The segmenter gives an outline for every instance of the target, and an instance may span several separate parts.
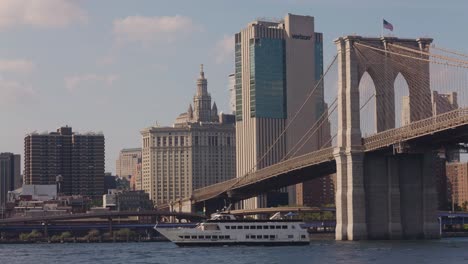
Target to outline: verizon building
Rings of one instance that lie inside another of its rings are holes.
[[[317,149],[331,137],[325,133],[318,133],[310,138],[303,148],[296,152],[293,147],[319,118],[325,110],[323,85],[319,86],[293,122],[292,120],[308,95],[314,88],[323,73],[322,33],[316,33],[314,29],[314,18],[310,16],[301,16],[289,14],[281,21],[253,21],[244,29],[235,35],[235,72],[236,104],[236,145],[237,177],[241,177],[248,173],[274,164],[282,160],[289,151],[294,157]],[[251,208],[273,206],[277,204],[285,204],[284,195],[269,194],[244,201],[244,208]],[[298,186],[296,196],[294,188],[290,191],[289,204],[303,204],[302,197],[307,191],[302,184]],[[288,123],[292,123],[286,132],[269,152],[268,150],[284,130]]]
[[[24,140],[25,144],[25,161],[24,184],[31,185],[43,185],[58,184],[59,188],[58,192],[67,195],[78,195],[101,196],[104,190],[105,152],[105,144],[104,135],[99,133],[89,133],[83,134],[73,133],[71,127],[60,127],[56,132],[46,133],[31,133],[27,135]]]

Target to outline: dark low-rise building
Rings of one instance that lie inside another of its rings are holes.
[[[149,210],[153,209],[153,203],[149,198],[149,194],[143,191],[139,190],[140,191],[129,191],[118,193],[116,195],[116,209],[120,211],[126,211],[145,210]]]
[[[136,191],[127,191],[119,190],[113,189],[115,190],[109,190],[107,195],[103,195],[103,207],[108,208],[112,210],[123,211],[136,211],[151,210],[154,208],[153,203],[149,198],[149,194],[145,193],[146,192],[140,190]]]

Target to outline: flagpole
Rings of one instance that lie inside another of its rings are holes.
[[[382,16],[380,25],[381,31],[381,38],[383,38],[383,23],[384,19]]]

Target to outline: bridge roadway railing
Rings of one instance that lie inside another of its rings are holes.
[[[194,190],[194,191],[192,195],[192,200],[197,201],[201,201],[209,199],[227,191],[229,189],[237,182],[238,178],[234,178],[229,180],[221,182],[211,185],[198,189]]]
[[[461,108],[429,118],[417,121],[405,126],[381,132],[363,139],[363,146],[365,151],[371,151],[402,142],[418,137],[430,134],[450,128],[454,128],[459,126],[468,124],[468,108]],[[227,191],[247,185],[294,170],[335,159],[333,153],[333,147],[330,147],[290,159],[259,170],[249,174],[241,178],[236,178],[195,190],[193,194],[193,200],[198,201],[209,199]]]
[[[253,183],[268,178],[272,177],[294,170],[306,167],[334,159],[332,147],[316,151],[281,162],[259,170],[240,178],[236,178],[202,188],[195,190],[192,197],[194,201],[200,201],[209,199],[227,191]]]
[[[370,151],[402,142],[418,137],[431,134],[440,131],[450,128],[454,128],[463,125],[468,124],[468,108],[461,108],[425,119],[413,122],[408,125],[398,128],[392,129],[367,137],[363,139],[364,151]]]
[[[333,151],[334,149],[333,147],[329,147],[296,157],[292,158],[259,170],[246,176],[241,178],[239,181],[233,188],[236,188],[251,184],[259,181],[295,170],[310,166],[316,164],[332,160],[334,159]]]

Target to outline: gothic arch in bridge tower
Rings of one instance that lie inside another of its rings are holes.
[[[358,87],[363,75],[367,72],[373,81],[375,86],[375,91],[376,111],[375,115],[377,132],[381,132],[395,127],[395,90],[394,83],[398,75],[401,74],[407,83],[409,92],[409,102],[410,120],[411,122],[426,118],[431,116],[431,112],[429,70],[429,64],[430,63],[379,51],[379,49],[391,52],[397,52],[404,55],[415,56],[409,52],[400,50],[394,46],[397,45],[428,52],[431,39],[419,39],[377,38],[364,38],[355,36],[337,39],[336,44],[343,42],[348,52],[345,56],[345,61],[353,62],[356,72],[358,83]],[[353,89],[353,80],[349,80],[350,89]],[[353,74],[351,71],[348,77],[353,78]]]
[[[423,59],[428,58],[418,54],[423,60],[417,60],[409,57],[415,55],[409,52],[398,50],[399,55],[394,54],[398,45],[427,52],[432,39],[404,39],[383,37],[379,38],[365,38],[358,36],[347,36],[335,40],[338,52],[338,121],[337,146],[335,153],[337,176],[337,188],[336,197],[337,217],[336,240],[353,240],[366,239],[375,235],[374,229],[368,235],[368,226],[373,227],[366,213],[366,208],[374,208],[369,207],[365,191],[366,187],[364,172],[364,156],[360,123],[360,103],[359,84],[365,72],[369,74],[375,84],[376,117],[376,129],[378,133],[395,127],[395,96],[394,83],[397,76],[401,73],[408,85],[410,101],[409,100],[410,123],[425,118],[432,116],[430,97],[429,63]],[[387,218],[386,224],[390,225]]]

